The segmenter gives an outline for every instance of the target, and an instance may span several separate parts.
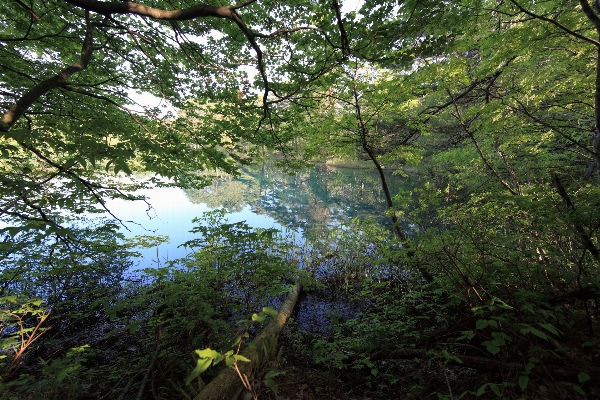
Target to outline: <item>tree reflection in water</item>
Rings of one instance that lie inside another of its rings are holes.
[[[249,206],[253,213],[270,217],[286,228],[314,234],[325,233],[332,227],[339,226],[354,218],[389,225],[389,220],[385,214],[387,208],[382,193],[380,181],[376,171],[369,169],[357,169],[339,168],[321,165],[308,169],[299,170],[289,174],[276,167],[272,161],[260,165],[244,167],[239,178],[227,176],[215,179],[211,186],[198,190],[187,190],[186,195],[192,203],[203,203],[212,208],[224,207],[233,212],[238,212]],[[392,193],[397,193],[401,186],[407,184],[406,179],[395,176],[390,173],[389,180]]]

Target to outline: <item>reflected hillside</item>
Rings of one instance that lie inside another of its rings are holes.
[[[245,192],[247,191],[247,185],[239,180],[234,180],[230,175],[222,178],[215,178],[211,185],[199,190],[193,189],[185,190],[185,193],[190,202],[197,204],[205,204],[211,208],[225,208],[232,212],[238,212],[242,210],[247,203],[247,197]]]
[[[375,170],[363,169],[350,169],[321,165],[287,174],[270,162],[264,164],[244,167],[241,176],[235,179],[228,176],[215,179],[212,185],[200,190],[187,190],[186,194],[191,202],[207,204],[211,208],[224,207],[232,211],[240,211],[248,204],[255,214],[267,215],[286,227],[306,231],[339,225],[353,218],[358,218],[385,224],[390,223],[385,214],[386,207],[378,175]],[[407,184],[405,179],[389,174],[388,179],[392,193],[397,193],[402,183]]]

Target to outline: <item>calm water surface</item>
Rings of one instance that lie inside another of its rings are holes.
[[[143,202],[110,201],[108,206],[114,214],[126,221],[129,231],[122,230],[129,238],[138,235],[167,235],[170,241],[155,248],[137,250],[143,255],[137,267],[142,268],[155,266],[159,263],[184,257],[189,250],[179,245],[195,237],[189,232],[194,225],[192,219],[214,209],[223,207],[230,211],[227,216],[229,222],[244,221],[253,228],[272,228],[292,233],[299,241],[307,234],[315,235],[324,234],[329,228],[343,224],[353,218],[357,217],[386,224],[385,211],[386,207],[377,173],[373,170],[336,168],[321,166],[299,171],[290,176],[269,163],[263,165],[246,167],[239,178],[225,177],[213,180],[212,185],[200,190],[184,190],[177,188],[160,188],[148,189],[137,192],[147,196],[151,209]],[[388,179],[393,193],[397,193],[403,178],[389,175]]]

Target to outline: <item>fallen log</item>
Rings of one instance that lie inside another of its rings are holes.
[[[279,334],[287,322],[292,313],[298,299],[302,287],[299,283],[291,291],[282,305],[277,316],[260,332],[241,354],[252,361],[248,362],[238,362],[237,365],[239,372],[247,377],[249,377],[258,360],[258,354],[257,349],[260,349],[264,340],[275,337]],[[194,400],[235,400],[243,388],[243,384],[237,372],[232,368],[227,368],[218,375],[196,396]]]
[[[456,366],[470,368],[488,372],[503,373],[511,372],[514,374],[521,372],[525,369],[525,365],[517,362],[505,362],[494,360],[489,358],[458,355],[451,355],[451,358],[445,360],[446,364]],[[550,375],[553,379],[560,380],[578,382],[578,373],[586,371],[593,379],[600,376],[600,369],[593,363],[580,363],[577,365],[570,365],[566,364],[557,367],[556,365],[548,366],[539,364],[534,367],[532,371],[542,376]],[[369,356],[369,361],[382,360],[398,359],[413,360],[418,359],[425,360],[441,356],[424,349],[397,349],[388,351],[379,351]]]
[[[458,355],[451,355],[454,357],[447,360],[447,365],[452,365],[466,367],[491,372],[504,372],[512,370],[517,371],[524,369],[523,365],[519,363],[509,362],[502,362],[487,358]],[[427,359],[436,357],[436,355],[424,349],[397,349],[389,351],[380,351],[371,355],[368,359],[372,361],[388,359],[405,359],[409,360],[420,359]]]

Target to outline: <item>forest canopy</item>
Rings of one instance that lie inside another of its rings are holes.
[[[299,274],[287,257],[290,249],[271,234],[251,232],[247,225],[226,224],[218,212],[204,217],[203,238],[193,243],[198,252],[184,262],[189,274],[169,267],[151,272],[151,284],[133,289],[123,284],[132,251],[117,232],[127,222],[105,206],[109,198],[144,201],[133,190],[150,185],[178,186],[192,191],[208,184],[213,170],[236,175],[240,166],[260,160],[267,150],[290,168],[334,157],[368,160],[378,172],[393,232],[390,236],[359,226],[356,241],[377,252],[376,260],[352,252],[351,229],[339,237],[337,256],[378,270],[352,286],[365,306],[359,317],[338,324],[335,340],[315,341],[307,351],[314,362],[332,369],[365,370],[383,387],[398,388],[414,396],[453,398],[452,389],[474,396],[553,398],[545,381],[554,381],[556,396],[599,395],[589,378],[599,378],[597,330],[600,254],[600,7],[587,1],[463,0],[455,2],[367,0],[356,5],[342,0],[252,0],[241,2],[177,0],[111,1],[87,0],[8,0],[0,3],[0,161],[0,305],[3,311],[0,349],[13,349],[0,377],[0,399],[45,375],[57,390],[71,371],[81,371],[89,354],[67,341],[60,350],[38,347],[30,352],[46,364],[20,379],[27,348],[41,336],[37,329],[51,323],[55,332],[79,331],[96,319],[148,333],[128,378],[138,389],[138,397],[161,397],[146,384],[152,371],[161,382],[181,381],[190,365],[178,365],[167,373],[154,368],[158,357],[171,364],[163,349],[185,352],[160,332],[183,336],[185,331],[192,349],[220,343],[232,315],[254,312],[252,299],[280,295]],[[384,363],[397,359],[435,360],[443,371],[443,385],[433,387],[424,376],[384,375]],[[403,176],[418,173],[421,182],[411,193],[390,191],[383,172],[390,167]],[[474,387],[448,380],[446,367],[462,365],[489,373]],[[125,397],[130,387],[112,370],[109,380]],[[230,302],[232,287],[246,287],[244,300]],[[110,219],[89,221],[92,214],[108,215]],[[186,306],[180,302],[183,296],[195,300]],[[106,387],[93,387],[105,396]]]

